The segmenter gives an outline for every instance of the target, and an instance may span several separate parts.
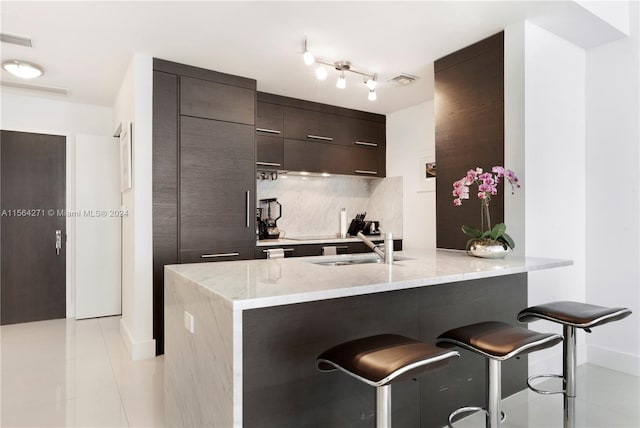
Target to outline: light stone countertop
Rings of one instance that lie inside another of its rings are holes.
[[[572,265],[573,261],[508,255],[503,259],[492,260],[470,257],[464,251],[435,250],[428,252],[413,252],[409,251],[395,252],[394,255],[409,259],[397,261],[392,265],[372,263],[341,266],[323,266],[312,262],[340,260],[347,258],[376,258],[372,253],[349,255],[270,259],[171,265],[165,267],[165,276],[168,271],[176,273],[202,292],[222,297],[233,310],[251,309],[360,295],[454,282],[508,275]]]

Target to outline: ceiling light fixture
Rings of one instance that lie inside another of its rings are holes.
[[[346,88],[346,79],[344,75],[344,71],[341,71],[341,73],[336,82],[336,87],[340,89],[342,89]]]
[[[315,62],[315,58],[313,54],[308,50],[307,44],[307,40],[305,37],[304,46],[304,53],[303,58],[305,65],[309,66],[313,64]]]
[[[354,70],[353,67],[349,61],[337,61],[332,63],[328,61],[317,58],[308,50],[308,42],[306,38],[304,40],[304,51],[303,55],[304,63],[308,66],[315,64],[319,66],[315,69],[316,77],[320,80],[325,80],[327,77],[327,71],[325,67],[330,67],[340,72],[340,74],[336,82],[336,87],[342,89],[346,88],[346,79],[345,72],[350,72],[364,77],[364,82],[369,89],[368,100],[376,100],[377,98],[375,91],[377,84],[377,74],[363,71]]]
[[[22,61],[16,60],[10,60],[2,63],[2,68],[15,76],[25,79],[31,79],[43,75],[43,70],[39,66]]]

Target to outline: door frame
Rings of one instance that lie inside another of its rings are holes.
[[[66,158],[65,163],[65,203],[67,211],[76,210],[75,197],[76,181],[75,172],[76,144],[75,135],[58,130],[38,128],[26,128],[4,127],[3,125],[2,130],[27,133],[44,134],[61,136],[65,137]],[[76,251],[74,243],[76,235],[75,218],[66,215],[65,222],[67,234],[64,244],[67,250],[66,265],[66,318],[75,318],[75,302],[76,286],[75,282],[76,264]]]

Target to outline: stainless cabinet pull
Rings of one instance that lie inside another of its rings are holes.
[[[238,256],[241,255],[237,252],[232,252],[234,253],[227,253],[209,254],[205,254],[201,255],[201,258],[209,258],[228,257]]]
[[[377,171],[363,170],[354,170],[354,172],[360,174],[377,175]]]
[[[250,191],[246,191],[246,227],[249,228],[250,226],[250,218],[251,214],[250,211],[251,206],[250,201]]]
[[[283,248],[282,250],[285,252],[294,252],[294,249],[292,248]],[[263,251],[262,249],[263,253],[268,253],[269,251],[269,249],[264,249]]]
[[[55,230],[55,243],[56,255],[60,255],[60,251],[62,244],[62,239],[61,230]]]
[[[307,135],[307,138],[320,140],[327,141],[333,141],[333,138],[331,137],[320,136],[314,135]]]
[[[261,128],[256,128],[256,131],[261,132],[273,134],[279,134],[282,132],[278,130],[277,130]]]
[[[265,166],[269,166],[280,167],[281,165],[280,163],[264,162],[256,162],[256,165]]]
[[[379,145],[376,143],[367,142],[361,141],[355,141],[354,144],[358,145],[374,147],[376,147]]]

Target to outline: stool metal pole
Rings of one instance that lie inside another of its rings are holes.
[[[564,338],[563,345],[564,360],[563,363],[563,376],[565,393],[564,396],[564,403],[563,428],[575,428],[575,413],[576,381],[577,354],[576,337],[576,327],[564,324],[563,329]]]
[[[486,428],[498,428],[500,423],[501,415],[500,405],[501,399],[501,362],[492,358],[488,358],[487,373],[488,384],[487,398]]]
[[[376,387],[376,428],[391,428],[392,415],[391,398],[391,385],[387,384],[387,385]]]

